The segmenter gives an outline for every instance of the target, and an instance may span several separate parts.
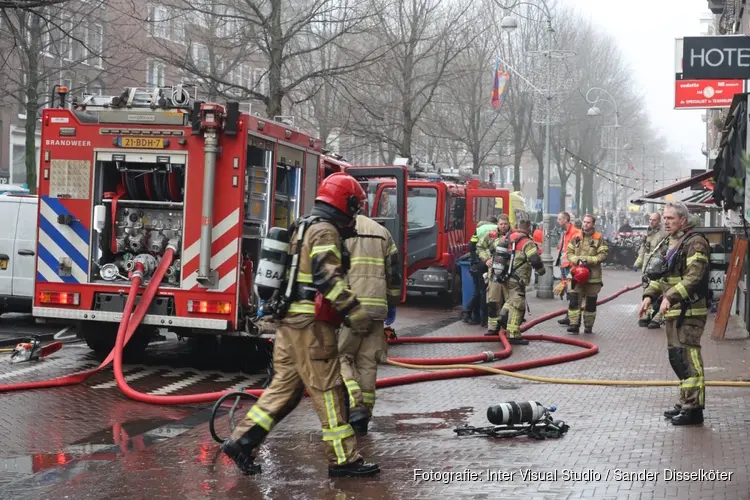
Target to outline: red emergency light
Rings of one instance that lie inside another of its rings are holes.
[[[39,302],[43,304],[66,305],[71,305],[78,306],[80,303],[80,293],[59,292],[41,291],[38,293]]]
[[[188,312],[192,313],[209,314],[219,314],[226,315],[231,314],[232,307],[230,302],[208,300],[210,301],[200,300],[188,300],[187,306]]]

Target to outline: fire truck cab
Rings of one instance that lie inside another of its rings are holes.
[[[508,213],[510,191],[506,189],[497,189],[492,185],[478,180],[434,173],[417,172],[411,169],[407,183],[406,211],[407,243],[405,247],[407,286],[408,291],[437,293],[443,301],[453,305],[461,302],[461,273],[457,260],[468,251],[468,243],[476,228],[477,223],[499,213]],[[389,217],[397,213],[400,206],[393,201],[397,187],[394,181],[373,179],[368,186],[369,215],[375,218]],[[351,166],[342,158],[323,155],[321,177],[347,168],[364,168]]]
[[[253,269],[257,267],[261,243],[270,227],[286,227],[311,209],[319,183],[320,142],[286,124],[240,112],[237,101],[221,105],[196,101],[181,86],[143,90],[130,87],[117,97],[88,96],[67,106],[65,100],[68,89],[60,89],[59,106],[43,109],[42,120],[34,316],[75,321],[80,335],[101,356],[112,350],[130,284],[129,276],[137,265],[144,268],[144,287],[171,247],[175,254],[138,330],[126,347],[131,353],[144,349],[160,327],[186,337],[203,334],[229,336],[261,336],[256,326],[258,299],[253,292]]]

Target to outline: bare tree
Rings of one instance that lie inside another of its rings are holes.
[[[242,0],[238,2],[226,0],[173,0],[153,10],[147,20],[152,31],[168,31],[174,35],[167,37],[151,37],[150,43],[144,44],[139,40],[127,41],[141,52],[179,69],[183,78],[196,80],[211,98],[220,95],[236,99],[258,101],[264,105],[266,115],[272,118],[282,116],[286,108],[299,99],[298,94],[306,94],[303,84],[312,81],[319,85],[327,79],[353,70],[377,57],[378,49],[373,47],[355,51],[350,49],[359,34],[366,31],[372,17],[369,0]],[[310,64],[311,58],[334,46],[348,57],[318,59],[315,64]]]
[[[473,22],[473,13],[468,6],[452,5],[442,0],[397,0],[387,9],[378,9],[377,18],[371,37],[375,39],[375,44],[387,48],[387,54],[373,64],[347,78],[346,89],[350,105],[359,111],[352,114],[351,134],[366,141],[384,144],[386,156],[383,160],[390,163],[396,154],[406,157],[412,157],[415,140],[421,140],[419,125],[429,108],[452,63],[474,40],[465,34],[468,25]]]
[[[476,175],[486,163],[490,156],[496,157],[496,146],[508,124],[501,119],[501,113],[490,106],[491,91],[494,81],[494,73],[498,40],[492,30],[494,24],[495,4],[489,0],[477,5],[485,13],[464,32],[459,35],[467,46],[466,51],[457,58],[447,73],[444,83],[440,86],[432,103],[432,109],[427,118],[421,126],[425,133],[451,145],[447,148],[449,161],[455,168],[464,162],[464,155],[471,161],[472,170]]]
[[[103,2],[82,3],[66,2],[46,2],[45,6],[30,8],[31,2],[23,3],[17,8],[4,8],[0,13],[2,28],[0,35],[0,66],[2,70],[3,98],[6,102],[17,103],[20,117],[25,117],[25,152],[24,159],[27,185],[32,192],[36,189],[37,164],[36,143],[37,123],[42,108],[49,103],[51,91],[55,84],[63,84],[73,93],[83,91],[99,91],[103,86],[101,77],[105,71],[104,19],[99,13],[103,11]]]

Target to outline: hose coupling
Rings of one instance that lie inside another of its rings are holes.
[[[494,353],[491,351],[484,351],[483,354],[488,362],[494,361],[496,359]]]
[[[180,238],[178,237],[174,237],[168,240],[167,247],[168,249],[172,249],[176,256],[178,254],[180,245]]]

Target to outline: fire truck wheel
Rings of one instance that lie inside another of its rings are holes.
[[[87,344],[96,354],[99,359],[103,359],[111,352],[115,345],[116,336],[119,325],[116,323],[105,323],[86,321],[84,322],[79,322],[77,326],[79,336],[83,338]],[[123,360],[134,360],[139,358],[143,353],[157,331],[156,327],[144,326],[140,326],[126,346],[123,352]]]

